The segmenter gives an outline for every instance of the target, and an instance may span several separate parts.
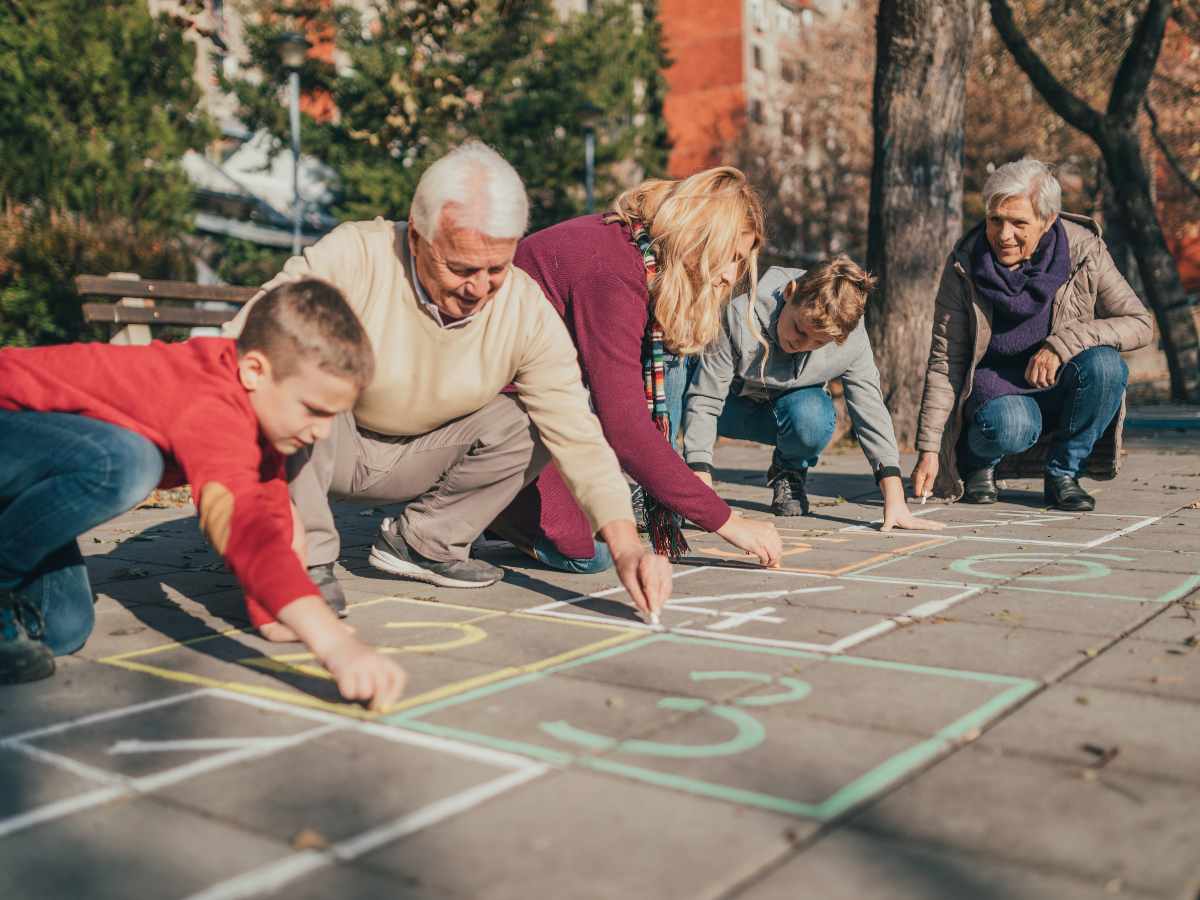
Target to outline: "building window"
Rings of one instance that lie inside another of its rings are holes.
[[[765,0],[749,0],[749,4],[750,20],[753,27],[759,31],[766,31],[766,19]]]
[[[759,71],[764,71],[762,48],[758,45],[752,45],[752,62],[753,68]]]
[[[781,64],[781,77],[786,82],[791,83],[796,80],[796,67],[793,61],[789,60],[783,60]]]
[[[783,134],[788,137],[795,135],[797,130],[795,126],[795,113],[790,110],[784,110],[782,117],[781,129]]]
[[[757,124],[762,124],[765,118],[763,102],[759,99],[753,99],[750,104],[750,117],[752,121]]]

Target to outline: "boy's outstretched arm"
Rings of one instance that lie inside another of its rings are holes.
[[[347,700],[368,702],[371,711],[380,712],[396,702],[402,693],[406,682],[406,674],[395,662],[357,638],[336,616],[320,596],[313,595],[300,598],[283,607],[278,614],[278,620],[312,651],[334,679],[342,696]]]

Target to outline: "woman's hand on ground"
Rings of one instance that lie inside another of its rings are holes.
[[[761,565],[776,569],[780,564],[782,549],[781,539],[773,523],[765,521],[751,520],[733,512],[725,525],[716,533],[730,543],[749,554],[756,557]]]
[[[911,475],[913,494],[918,499],[931,495],[939,469],[938,453],[931,451],[922,451],[914,468]]]

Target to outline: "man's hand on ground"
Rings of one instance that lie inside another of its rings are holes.
[[[648,550],[642,543],[632,520],[616,520],[600,528],[600,535],[607,544],[614,560],[614,565],[619,579],[628,592],[642,618],[649,622],[652,615],[657,615],[669,599],[672,591],[672,568],[667,559]]]
[[[782,541],[775,526],[772,522],[752,520],[742,516],[735,512],[716,533],[734,546],[755,557],[761,565],[776,569],[780,564],[782,553]]]
[[[890,475],[881,479],[880,487],[884,503],[884,516],[881,530],[887,532],[894,528],[937,531],[945,527],[942,523],[921,518],[910,511],[905,498],[903,482],[899,475]]]

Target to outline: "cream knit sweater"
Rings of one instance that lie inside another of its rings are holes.
[[[632,520],[629,490],[595,415],[590,411],[587,391],[582,385],[576,350],[563,322],[531,277],[512,266],[496,297],[464,325],[444,329],[421,308],[410,277],[406,223],[378,220],[344,224],[287,262],[281,272],[263,288],[314,276],[340,287],[370,336],[375,356],[375,376],[354,407],[357,423],[372,431],[395,436],[422,435],[483,407],[511,383],[576,499],[596,530],[618,519]],[[228,336],[238,334],[248,306],[225,328]]]

